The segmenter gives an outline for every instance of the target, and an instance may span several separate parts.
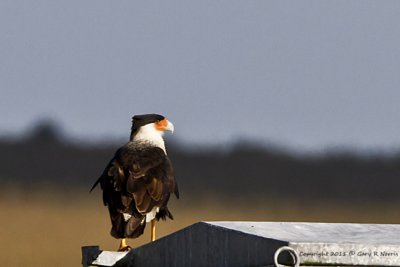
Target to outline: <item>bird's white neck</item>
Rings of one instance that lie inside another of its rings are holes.
[[[141,127],[140,128],[136,134],[133,139],[133,141],[138,142],[149,143],[160,148],[166,153],[165,144],[163,137],[163,131],[160,131],[156,129],[154,123],[152,123]]]

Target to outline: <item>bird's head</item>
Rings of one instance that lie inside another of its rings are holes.
[[[136,115],[132,117],[131,140],[138,139],[144,140],[157,138],[157,136],[162,137],[165,131],[169,131],[174,132],[174,126],[168,119],[161,115],[157,114],[145,114],[143,115]]]

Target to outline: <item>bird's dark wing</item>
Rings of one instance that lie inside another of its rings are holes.
[[[176,183],[171,162],[166,155],[163,150],[157,147],[153,147],[137,151],[121,151],[121,152],[124,169],[128,174],[126,182],[126,191],[132,195],[135,201],[137,210],[141,213],[145,213],[150,211],[155,207],[165,207],[170,195],[176,191]]]
[[[156,147],[136,148],[131,145],[125,145],[118,150],[112,160],[111,160],[98,180],[91,189],[93,189],[99,182],[103,191],[103,198],[104,204],[108,206],[113,227],[111,232],[113,236],[118,238],[129,237],[136,237],[143,233],[145,223],[143,222],[145,214],[150,211],[155,207],[159,207],[160,211],[157,215],[157,219],[173,218],[167,207],[167,204],[170,194],[174,193],[178,198],[179,194],[174,176],[172,165],[170,161],[162,149]],[[125,219],[123,213],[133,215],[129,220]]]

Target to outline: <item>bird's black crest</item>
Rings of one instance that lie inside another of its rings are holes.
[[[145,114],[141,115],[136,115],[132,117],[132,124],[131,133],[131,137],[136,133],[139,128],[147,124],[156,122],[165,119],[165,117],[161,115],[157,114]]]

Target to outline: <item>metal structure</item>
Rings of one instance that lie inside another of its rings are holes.
[[[306,223],[271,222],[199,222],[165,237],[137,248],[129,252],[110,252],[102,251],[97,247],[82,247],[83,256],[82,261],[83,266],[119,266],[140,267],[153,266],[185,267],[210,266],[226,267],[269,266],[279,266],[284,265],[297,266],[312,265],[316,266],[333,265],[339,266],[358,265],[400,266],[400,225],[366,224]]]

